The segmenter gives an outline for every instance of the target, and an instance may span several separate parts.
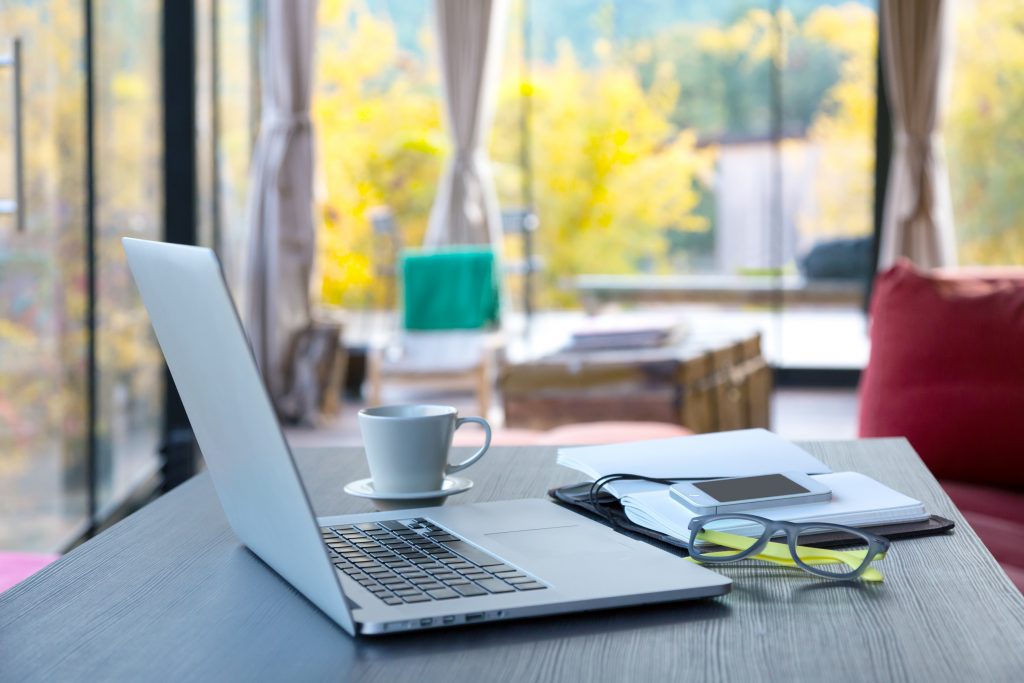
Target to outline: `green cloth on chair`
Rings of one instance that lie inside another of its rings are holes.
[[[490,248],[467,247],[441,250],[408,251],[402,254],[401,269],[403,281],[403,323],[406,330],[437,330],[480,329],[497,323],[499,314],[499,295],[494,252]]]

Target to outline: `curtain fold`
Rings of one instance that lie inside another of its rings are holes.
[[[424,246],[431,247],[458,244],[490,244],[498,249],[501,237],[500,213],[490,165],[485,146],[491,123],[506,20],[506,0],[435,0],[439,56],[443,83],[446,118],[454,150],[447,162],[430,215]]]
[[[264,29],[261,39],[261,125],[251,164],[247,216],[250,239],[247,260],[245,322],[253,350],[275,405],[280,409],[285,387],[287,357],[293,335],[311,322],[309,289],[315,248],[313,208],[313,134],[310,115],[317,0],[266,0]]]
[[[880,6],[885,84],[892,117],[894,144],[884,210],[879,253],[879,268],[886,268],[903,256],[924,268],[956,265],[956,249],[949,181],[941,140],[941,123],[948,92],[951,63],[950,1],[946,0],[882,0]]]

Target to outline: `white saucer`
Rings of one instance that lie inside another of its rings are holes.
[[[388,493],[374,491],[372,479],[368,478],[351,482],[344,487],[344,492],[350,495],[371,500],[378,509],[385,510],[391,510],[442,505],[449,496],[464,492],[472,488],[473,482],[468,479],[450,476],[445,478],[440,490],[423,492],[403,493]]]

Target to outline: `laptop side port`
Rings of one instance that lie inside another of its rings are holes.
[[[470,613],[465,615],[465,619],[466,623],[476,622],[484,620],[484,613]]]

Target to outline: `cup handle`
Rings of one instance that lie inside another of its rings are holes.
[[[475,423],[480,425],[484,428],[485,434],[485,443],[479,450],[466,460],[458,464],[448,464],[445,471],[447,475],[463,470],[473,464],[483,456],[490,446],[491,438],[491,430],[490,426],[486,420],[480,417],[457,418],[455,430],[467,423]]]

